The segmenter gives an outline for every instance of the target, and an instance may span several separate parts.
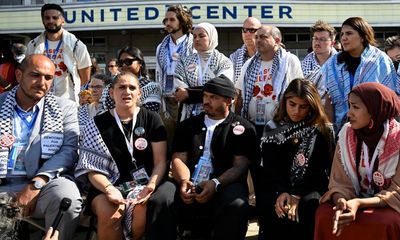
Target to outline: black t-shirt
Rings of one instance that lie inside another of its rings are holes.
[[[211,143],[210,157],[214,168],[214,172],[211,176],[211,178],[220,176],[220,175],[233,166],[233,156],[245,156],[251,161],[253,161],[257,153],[257,147],[258,149],[254,126],[240,116],[238,116],[231,112],[224,121],[215,128]],[[188,152],[188,158],[187,165],[192,174],[194,170],[194,166],[198,163],[199,159],[203,154],[205,140],[207,129],[204,123],[204,113],[190,118],[189,118],[178,125],[175,135],[173,146],[173,152]],[[243,132],[239,131],[243,126]]]
[[[157,113],[148,110],[144,108],[140,108],[135,126],[133,130],[133,155],[136,160],[138,166],[144,165],[147,173],[150,176],[154,167],[152,145],[151,147],[151,142],[155,142],[166,141],[166,131],[161,119]],[[124,139],[125,138],[118,126],[115,119],[109,111],[108,111],[93,118],[105,143],[113,158],[117,165],[120,176],[116,183],[117,186],[119,183],[132,180],[130,172],[135,168],[132,162],[132,158],[129,152]],[[147,142],[147,147],[141,151],[135,147],[135,141],[139,138],[144,138]],[[138,136],[134,130],[141,126],[144,130],[143,135]]]

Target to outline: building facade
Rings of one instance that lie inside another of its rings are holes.
[[[219,35],[219,50],[228,55],[242,44],[240,28],[245,18],[252,16],[259,18],[263,24],[271,24],[280,28],[283,35],[283,41],[287,49],[296,54],[302,59],[307,53],[307,49],[311,46],[311,38],[309,28],[319,19],[326,21],[340,30],[341,23],[350,16],[363,16],[374,28],[377,40],[381,43],[388,37],[399,33],[400,27],[400,0],[386,1],[305,1],[301,0],[283,1],[228,1],[224,0],[216,1],[202,0],[194,1],[156,1],[76,0],[0,0],[0,36],[2,48],[14,42],[26,43],[31,39],[39,34],[43,29],[40,14],[40,8],[45,3],[58,3],[64,8],[66,23],[64,27],[75,34],[82,41],[86,44],[91,55],[96,57],[103,68],[108,58],[116,57],[118,50],[126,45],[136,46],[142,50],[150,69],[155,68],[155,49],[164,36],[162,22],[168,5],[179,3],[188,7],[192,10],[194,23],[209,22],[216,25]]]

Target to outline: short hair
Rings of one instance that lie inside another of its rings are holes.
[[[168,7],[167,11],[174,12],[182,28],[182,32],[185,34],[192,32],[193,25],[192,16],[191,10],[185,6],[180,5],[182,4],[176,4],[178,5],[173,5]],[[163,23],[164,25],[164,21],[163,19]]]
[[[111,58],[106,62],[108,63],[112,61],[116,62],[117,64],[118,59],[116,58]]]
[[[97,79],[102,81],[104,85],[105,86],[111,83],[111,77],[105,74],[99,73],[94,74],[92,77],[91,75],[91,80],[93,79]]]
[[[367,47],[368,43],[369,44],[376,47],[377,43],[375,37],[374,31],[373,29],[366,20],[361,17],[352,17],[347,19],[343,22],[342,27],[345,25],[349,26],[358,32],[362,39],[364,39],[363,43],[364,47]]]
[[[395,49],[393,48],[399,47],[400,49],[400,36],[398,35],[394,36],[392,36],[386,39],[384,43],[384,50],[386,53],[390,50]]]
[[[44,12],[48,10],[56,10],[60,12],[63,17],[64,17],[64,11],[62,7],[60,5],[56,4],[44,4],[41,9],[41,15],[42,19],[44,16]]]
[[[27,47],[23,44],[19,43],[16,43],[12,44],[11,50],[14,54],[18,55],[22,55],[26,53]]]
[[[310,29],[312,34],[314,34],[316,32],[321,32],[326,31],[328,32],[331,39],[334,40],[335,40],[337,32],[336,31],[334,27],[333,27],[329,24],[321,20],[318,20]]]

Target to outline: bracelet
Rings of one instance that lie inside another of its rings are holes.
[[[300,200],[302,198],[298,195],[293,195],[291,194],[292,197],[298,199],[296,200]]]
[[[109,187],[114,185],[111,183],[107,185],[106,185],[104,189],[105,189],[105,190]]]

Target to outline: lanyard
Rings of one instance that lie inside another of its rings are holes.
[[[134,132],[133,130],[135,126],[137,119],[137,115],[140,109],[135,110],[135,111],[132,118],[132,132],[129,141],[123,130],[122,124],[115,108],[114,109],[114,117],[119,128],[124,136],[124,139],[129,152],[130,153],[132,157],[132,161],[136,169],[137,169],[136,161],[134,157],[133,156],[133,136]]]
[[[213,52],[208,59],[206,65],[205,65],[203,70],[201,67],[201,60],[199,54],[197,54],[198,61],[197,62],[199,66],[198,71],[198,86],[200,86],[204,85],[203,82],[203,78],[206,71],[210,63],[212,56],[213,58]]]
[[[171,40],[171,36],[168,41],[167,47],[167,51],[168,61],[169,59],[167,66],[167,71],[168,73],[172,73],[175,71],[172,68],[172,64],[174,61],[173,57],[172,59],[173,50],[172,52],[170,44]],[[180,53],[182,49],[184,44],[187,40],[187,37],[185,40],[181,42],[178,46],[178,49],[174,52],[179,53]]]
[[[28,132],[30,133],[33,126],[35,122],[39,111],[38,110],[37,108],[34,112],[33,112],[31,121],[28,121],[24,115],[23,117],[22,111],[17,107],[15,107],[16,112],[19,117],[25,124],[28,128]]]
[[[55,61],[56,58],[60,48],[62,42],[62,38],[59,42],[53,54],[51,56],[49,53],[49,46],[47,38],[45,40],[45,46],[46,56],[50,58],[53,61]]]
[[[369,160],[368,148],[364,142],[362,146],[363,147],[364,161],[365,166],[369,183],[371,183],[372,178],[372,174],[374,165],[377,158],[378,152],[378,148],[375,148],[372,158],[371,163]]]

